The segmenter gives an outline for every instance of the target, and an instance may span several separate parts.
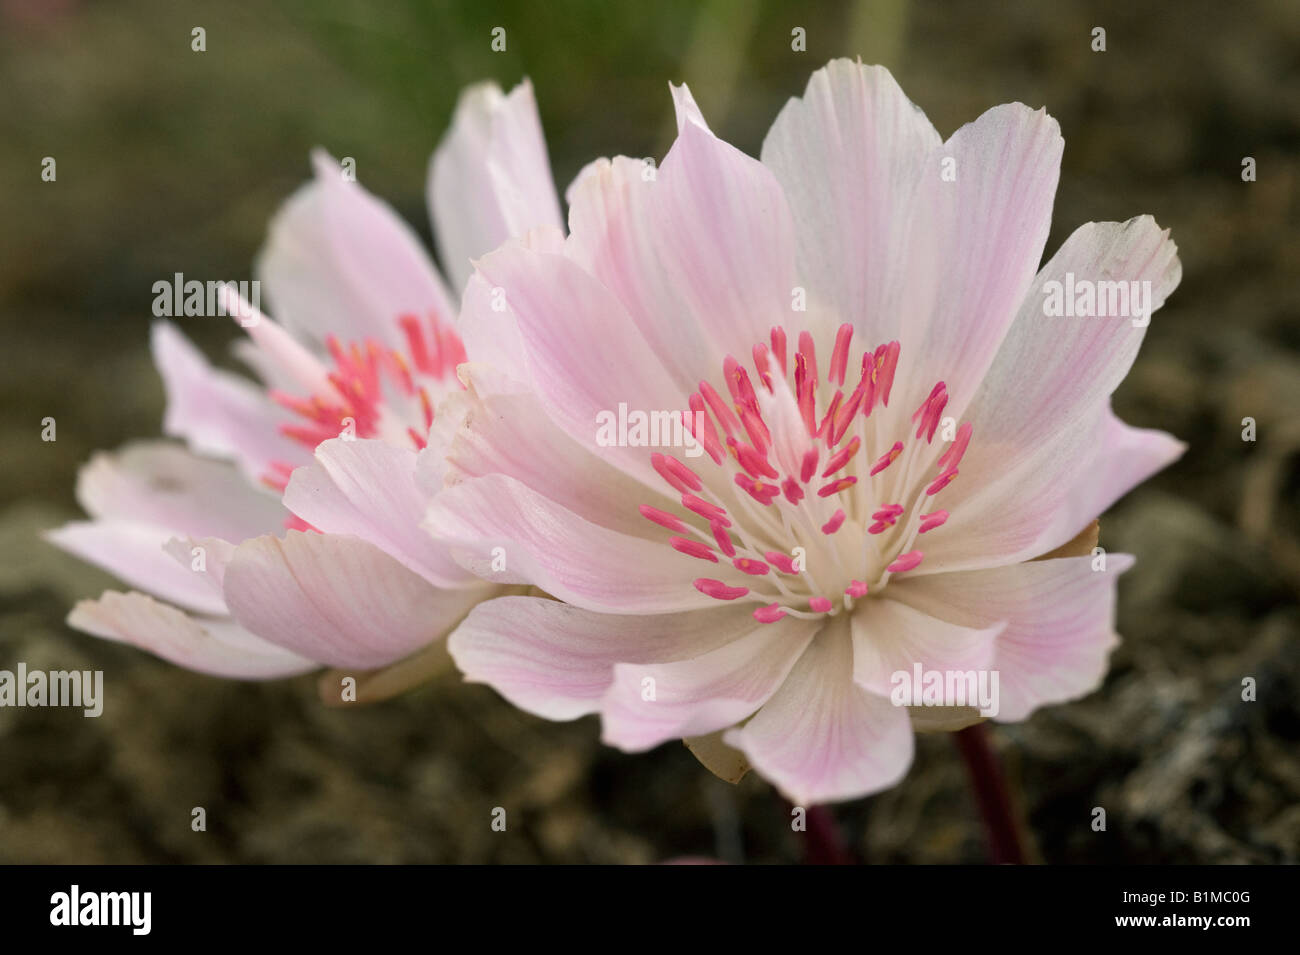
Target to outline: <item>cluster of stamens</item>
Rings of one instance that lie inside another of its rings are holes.
[[[296,414],[300,420],[281,425],[280,432],[304,446],[309,454],[324,441],[337,437],[380,438],[424,449],[436,401],[449,386],[459,386],[454,369],[467,358],[460,338],[431,315],[426,325],[413,315],[402,315],[398,320],[407,344],[406,352],[369,340],[344,346],[332,335],[325,342],[333,363],[327,391],[302,398],[273,389],[268,393],[275,402]],[[262,482],[282,493],[294,469],[305,461],[272,461]],[[290,526],[305,528],[301,522],[291,518]]]
[[[846,323],[838,329],[825,382],[819,376],[812,334],[800,332],[790,377],[785,329],[772,328],[769,344],[755,344],[751,355],[758,389],[744,366],[728,355],[722,366],[729,402],[706,380],[690,398],[683,423],[715,464],[732,479],[707,481],[672,454],[653,453],[651,463],[691,516],[674,514],[649,505],[639,507],[644,518],[673,532],[668,544],[685,556],[733,568],[729,581],[700,576],[693,585],[709,597],[726,601],[745,598],[761,602],[753,617],[764,624],[791,615],[809,618],[846,611],[893,575],[913,570],[922,562],[922,551],[901,549],[948,520],[947,510],[920,511],[953,480],[972,433],[968,422],[957,429],[951,444],[934,463],[939,471],[918,494],[912,468],[924,468],[949,397],[941,380],[911,416],[916,428],[909,442],[897,439],[873,461],[866,456],[868,446],[884,447],[878,408],[887,408],[900,356],[898,341],[863,352],[859,380],[846,397],[845,386],[853,329]],[[882,503],[879,495],[892,488],[904,502]],[[844,527],[866,528],[857,541],[844,538]]]

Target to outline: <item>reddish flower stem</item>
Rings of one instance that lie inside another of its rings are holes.
[[[804,847],[804,865],[852,865],[857,863],[846,847],[839,827],[832,810],[826,806],[805,806],[806,831],[801,834]],[[796,807],[787,801],[782,800],[788,812]]]
[[[983,724],[975,724],[953,734],[955,742],[964,762],[984,825],[988,842],[991,862],[995,864],[1025,864],[1026,858],[1020,831],[1000,762],[989,741],[987,730]]]

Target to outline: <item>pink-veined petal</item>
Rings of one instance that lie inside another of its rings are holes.
[[[407,313],[424,318],[433,312],[442,323],[452,321],[456,307],[413,230],[397,214],[357,183],[346,178],[339,163],[319,149],[312,156],[316,179],[300,188],[276,214],[256,267],[277,319],[299,338],[321,347],[330,334],[345,342],[377,341],[398,349],[406,345],[397,319]]]
[[[694,574],[689,560],[664,543],[630,536],[590,522],[505,475],[494,474],[452,486],[434,498],[423,526],[458,551],[459,560],[482,577],[500,583],[531,583],[560,599],[593,611],[634,614],[692,610],[715,604],[690,584]]]
[[[237,540],[273,531],[282,525],[286,512],[273,495],[252,484],[231,464],[200,457],[174,444],[159,441],[134,442],[115,452],[97,452],[78,473],[76,494],[80,504],[94,518],[142,522],[192,536],[214,536]]]
[[[652,664],[686,659],[718,649],[754,630],[755,624],[748,610],[728,605],[682,614],[629,615],[595,613],[557,601],[534,597],[508,596],[479,604],[449,638],[448,649],[468,681],[489,684],[519,708],[549,719],[566,720],[599,711],[619,663]]]
[[[311,464],[295,470],[284,493],[284,505],[310,525],[327,534],[354,536],[373,544],[437,587],[462,587],[474,582],[474,578],[451,558],[443,546],[419,527],[428,503],[415,481],[417,452],[378,440],[348,440],[337,438],[319,444]]]
[[[110,519],[84,522],[71,522],[44,534],[47,540],[66,551],[109,572],[130,586],[203,614],[226,615],[226,606],[221,597],[203,578],[178,562],[163,549],[176,533],[174,529],[140,522]]]
[[[68,615],[69,626],[102,638],[130,644],[187,669],[223,677],[241,679],[272,679],[296,675],[318,668],[319,664],[254,636],[227,619],[195,618],[143,594],[106,591],[98,600],[81,600]]]
[[[1114,631],[1116,579],[1134,563],[1128,554],[1106,554],[1104,570],[1095,569],[1094,558],[1088,556],[1027,562],[977,571],[939,574],[891,582],[890,594],[924,612],[976,628],[997,620],[1008,621],[996,640],[993,667],[999,674],[1001,704],[996,719],[1010,723],[1024,719],[1038,706],[1075,699],[1097,688],[1105,675],[1109,654],[1119,640]]]
[[[904,775],[912,759],[914,740],[907,708],[893,706],[889,699],[864,690],[852,680],[852,645],[847,622],[838,619],[813,640],[776,694],[742,727],[724,733],[724,741],[745,753],[754,768],[800,806],[861,797],[894,785]]]
[[[355,538],[291,531],[282,539],[266,537],[241,542],[225,571],[225,597],[231,613],[241,625],[266,640],[331,666],[372,668],[390,663],[440,638],[456,624],[481,595],[479,590],[439,590],[370,543]]]
[[[944,381],[952,398],[945,413],[958,418],[969,403],[1032,285],[1048,233],[1063,144],[1057,122],[1043,111],[1034,111],[1020,103],[995,107],[962,128],[925,158],[910,217],[907,242],[900,247],[884,311],[896,328],[907,375],[899,377],[910,389],[898,389],[900,402],[915,408],[935,381]]]
[[[883,598],[865,601],[851,616],[854,681],[874,694],[889,696],[893,687],[892,675],[902,670],[911,676],[915,664],[920,663],[924,671],[977,671],[990,669],[995,653],[995,639],[1005,624],[997,621],[981,628],[963,627],[929,615],[889,598],[887,590]]]
[[[941,138],[920,109],[910,102],[887,69],[838,58],[812,74],[802,98],[791,98],[780,112],[764,140],[761,156],[783,187],[793,215],[799,268],[811,299],[832,303],[842,321],[849,322],[874,345],[898,335],[885,301],[926,157],[941,144]]]
[[[669,740],[716,732],[747,718],[768,700],[785,679],[822,622],[787,617],[770,624],[756,624],[750,616],[747,632],[722,646],[681,661],[661,663],[620,663],[614,667],[614,679],[602,702],[602,741],[628,751],[642,751]]]
[[[437,248],[455,294],[462,292],[472,271],[472,261],[509,239],[541,226],[564,228],[532,86],[526,79],[505,96],[495,83],[480,83],[462,91],[449,130],[432,157],[429,172],[428,195]]]
[[[151,339],[155,364],[163,380],[167,401],[163,427],[165,434],[184,438],[192,451],[234,460],[251,482],[265,474],[273,460],[295,461],[303,456],[303,449],[278,431],[280,425],[288,420],[288,413],[274,404],[250,381],[212,367],[197,348],[168,322],[155,322]]]

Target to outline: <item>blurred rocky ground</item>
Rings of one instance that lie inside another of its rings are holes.
[[[1042,861],[1079,863],[1298,862],[1300,854],[1300,311],[1297,147],[1300,143],[1300,21],[1291,2],[1050,3],[604,4],[279,2],[176,5],[158,0],[46,4],[0,1],[0,173],[0,295],[5,372],[0,383],[0,668],[102,668],[108,701],[99,720],[71,710],[0,709],[0,862],[650,862],[688,853],[749,862],[796,861],[802,850],[770,788],[750,777],[734,788],[711,778],[676,744],[634,758],[598,746],[596,722],[545,724],[452,677],[389,704],[343,711],[320,707],[311,678],[265,685],[230,683],[186,673],[138,652],[73,633],[61,622],[74,601],[115,584],[40,542],[38,533],[74,516],[74,472],[94,449],[158,433],[162,394],[146,350],[152,282],[173,272],[245,278],[269,216],[307,172],[306,150],[318,144],[357,158],[360,178],[424,230],[423,167],[463,83],[533,77],[561,186],[594,154],[661,155],[671,127],[667,80],[688,80],[713,128],[753,154],[784,99],[801,91],[810,71],[837,54],[885,62],[944,134],[1000,101],[1045,105],[1062,123],[1066,148],[1049,254],[1078,223],[1152,213],[1178,240],[1185,275],[1114,401],[1126,421],[1169,431],[1190,443],[1185,458],[1102,517],[1102,546],[1139,556],[1120,586],[1120,645],[1104,687],[1086,699],[992,730]],[[950,740],[924,737],[913,770],[895,790],[836,809],[853,849],[870,862],[981,862],[982,833]],[[217,358],[235,334],[216,320],[185,327]],[[505,23],[510,52],[489,52],[489,28]],[[39,182],[40,159],[57,157],[58,182]],[[791,27],[807,28],[808,53],[790,52]],[[208,53],[190,52],[190,29],[207,28]],[[58,441],[40,442],[40,419],[57,418]],[[206,808],[208,831],[191,832],[191,809]],[[1089,49],[1094,26],[1107,29],[1107,52]],[[507,833],[489,827],[496,806],[508,809]],[[1244,156],[1256,158],[1257,182],[1241,181]],[[1241,440],[1243,417],[1257,421],[1257,442]],[[1108,810],[1105,833],[1090,828],[1096,806]],[[1256,680],[1257,701],[1241,701],[1244,677]]]

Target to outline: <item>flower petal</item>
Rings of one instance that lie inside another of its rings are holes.
[[[724,733],[724,741],[743,751],[756,771],[775,784],[789,799],[801,806],[860,797],[892,786],[904,775],[912,759],[914,739],[906,707],[894,707],[888,699],[864,690],[851,680],[853,650],[847,623],[840,618],[818,634],[776,694],[743,727]]]
[[[1151,282],[1151,309],[1157,308],[1177,285],[1181,272],[1174,244],[1148,215],[1121,223],[1091,223],[1075,231],[1039,275],[969,411],[973,437],[961,463],[961,477],[943,493],[944,505],[953,515],[927,555],[927,571],[985,566],[1022,560],[1060,545],[1126,491],[1181,455],[1182,444],[1163,433],[1130,428],[1109,412],[1108,399],[1132,364],[1145,331],[1128,316],[1049,317],[1044,314],[1044,286],[1050,282],[1105,282]]]
[[[680,661],[663,663],[620,663],[614,667],[614,678],[602,701],[602,741],[626,751],[643,751],[670,740],[724,730],[751,715],[777,691],[822,622],[787,617],[770,624],[756,624],[750,616],[745,631],[722,646]]]
[[[682,123],[679,136],[657,171],[625,156],[596,164],[572,190],[570,215],[571,235],[565,251],[618,297],[651,351],[673,376],[681,400],[697,387],[701,378],[717,376],[723,356],[729,353],[745,358],[754,344],[768,340],[770,327],[790,321],[795,278],[794,228],[786,197],[770,170],[691,121]]]
[[[277,318],[296,336],[321,348],[331,334],[348,343],[372,339],[395,348],[405,348],[405,341],[397,320],[402,314],[435,315],[442,322],[451,322],[456,313],[454,304],[413,230],[394,211],[355,182],[345,179],[339,163],[319,149],[312,156],[316,179],[298,190],[283,206],[271,223],[266,245],[258,256],[257,269]]]
[[[990,479],[966,499],[939,497],[952,514],[941,531],[929,535],[924,560],[911,576],[995,567],[1038,557],[1070,539],[1129,490],[1179,458],[1187,446],[1164,432],[1129,427],[1117,418],[1107,406],[1089,420],[1074,421],[1033,457],[1034,467],[1018,467],[1006,475]],[[966,479],[964,459],[962,476],[950,489]],[[1014,451],[1006,450],[1007,459],[1015,459]]]
[[[752,631],[755,625],[748,611],[731,605],[683,614],[632,615],[595,613],[554,600],[511,595],[479,604],[449,638],[448,650],[468,681],[488,684],[521,709],[549,719],[566,720],[601,711],[603,697],[614,681],[616,664],[650,664],[686,659],[720,648]]]
[[[317,663],[254,636],[228,620],[194,618],[169,605],[158,602],[143,594],[107,591],[97,600],[81,600],[70,613],[67,620],[70,626],[99,637],[131,644],[187,669],[223,677],[242,679],[268,679],[292,676],[319,668]]]
[[[438,251],[455,293],[462,292],[473,269],[471,261],[499,246],[504,241],[543,225],[562,230],[564,224],[549,164],[532,85],[526,78],[506,96],[495,83],[480,83],[462,91],[449,130],[432,157],[429,170],[428,196]]]
[[[419,527],[428,503],[425,495],[415,484],[417,452],[378,440],[348,440],[337,438],[319,444],[312,463],[295,470],[284,493],[284,504],[297,516],[325,534],[354,536],[374,545],[436,586],[456,588],[476,583],[475,578],[450,557],[443,546]]]
[[[909,223],[908,238],[889,277],[893,280],[884,313],[898,331],[882,338],[898,337],[912,394],[899,394],[900,403],[913,409],[937,381],[944,381],[952,398],[946,412],[958,418],[969,403],[1032,285],[1048,234],[1063,145],[1057,122],[1043,111],[1033,111],[1020,103],[992,108],[935,149],[925,160]]]
[[[617,408],[620,402],[643,411],[684,409],[686,394],[675,384],[610,292],[575,263],[560,255],[536,252],[510,243],[480,260],[478,269],[487,281],[502,289],[517,322],[533,386],[555,421],[583,447],[596,448],[597,414]],[[602,455],[628,473],[650,481],[654,475],[646,448],[602,448]]]
[[[225,616],[227,610],[222,598],[201,575],[180,564],[163,549],[175,535],[174,529],[140,522],[110,519],[85,522],[71,522],[44,534],[47,540],[81,559],[104,569],[129,585],[200,613]]]
[[[563,600],[588,610],[632,614],[693,610],[716,603],[691,586],[692,570],[686,559],[665,544],[627,535],[592,523],[507,476],[496,474],[452,486],[433,499],[424,527],[459,550],[459,560],[481,577],[500,583],[530,583]],[[498,547],[497,556],[505,560],[505,571],[493,570],[493,553]]]
[[[645,504],[664,509],[676,508],[677,502],[614,469],[604,458],[587,450],[561,431],[531,395],[518,393],[468,397],[470,408],[445,455],[448,468],[447,483],[454,484],[495,473],[507,475],[592,523],[636,537],[645,537],[649,526],[636,505]]]
[[[1106,554],[1105,570],[1094,570],[1091,556],[1027,562],[984,570],[891,580],[890,594],[923,612],[967,626],[980,627],[1000,619],[1008,622],[997,638],[993,666],[1000,676],[1000,709],[995,719],[1008,723],[1025,719],[1039,706],[1079,698],[1095,689],[1105,675],[1109,653],[1119,641],[1114,631],[1116,578],[1133,564],[1132,557],[1122,554]]]
[[[278,432],[279,425],[288,420],[288,413],[273,403],[248,380],[212,367],[200,352],[169,322],[154,322],[151,338],[154,360],[164,384],[167,400],[163,429],[167,435],[184,438],[192,451],[234,460],[251,481],[258,481],[274,461],[296,461],[304,455],[303,448]]]
[[[914,665],[919,663],[925,671],[979,671],[991,668],[995,652],[995,639],[1006,624],[1001,620],[981,628],[962,627],[924,613],[886,596],[880,599],[867,601],[853,612],[850,619],[853,645],[853,676],[858,685],[878,695],[889,696],[893,687],[893,674],[902,671],[911,676]]]
[[[437,639],[453,627],[481,594],[476,590],[439,590],[369,543],[355,538],[291,531],[281,540],[269,536],[241,542],[225,572],[225,598],[235,619],[253,633],[290,650],[332,666],[373,668],[392,662]]]
[[[92,517],[147,523],[197,537],[212,536],[238,540],[267,533],[281,526],[287,513],[275,497],[254,486],[231,465],[199,457],[169,442],[134,442],[115,452],[97,452],[78,474],[76,495],[80,504]]]
[[[762,144],[762,163],[772,170],[784,190],[793,215],[800,276],[807,285],[810,299],[831,302],[843,321],[850,322],[874,345],[896,336],[893,326],[885,322],[885,300],[926,157],[941,144],[941,138],[920,109],[910,102],[887,69],[838,58],[812,74],[803,97],[790,99],[777,117]]]

